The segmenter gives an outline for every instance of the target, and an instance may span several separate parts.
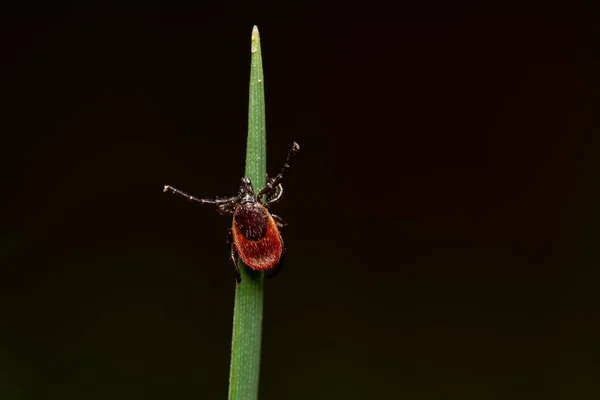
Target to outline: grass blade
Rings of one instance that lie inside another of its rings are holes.
[[[230,374],[229,393],[229,400],[254,400],[258,398],[263,306],[263,299],[264,277],[262,272],[254,271],[247,268],[240,259],[239,262],[242,281],[236,289],[235,298]],[[264,87],[260,42],[258,29],[255,25],[252,32],[251,47],[251,65],[249,99],[248,130],[245,175],[250,178],[256,191],[264,187],[266,183],[266,141]]]

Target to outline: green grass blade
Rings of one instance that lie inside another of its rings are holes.
[[[263,298],[264,278],[263,273],[248,269],[240,259],[239,263],[242,281],[236,290],[235,298],[229,392],[229,400],[254,400],[258,398],[263,306]],[[250,178],[256,192],[266,185],[266,140],[265,117],[264,86],[260,42],[258,29],[254,25],[251,42],[251,65],[249,99],[248,131],[245,175]]]

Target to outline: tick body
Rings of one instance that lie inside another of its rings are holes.
[[[163,188],[165,192],[169,190],[190,200],[204,204],[216,205],[219,214],[232,216],[232,226],[227,233],[227,242],[230,247],[230,259],[236,274],[237,283],[241,282],[241,277],[238,265],[238,256],[250,269],[267,272],[267,276],[275,276],[282,267],[285,257],[285,249],[280,230],[287,225],[279,216],[269,213],[269,207],[278,202],[284,192],[281,182],[289,170],[293,156],[299,151],[299,145],[294,142],[287,156],[286,161],[280,173],[274,178],[267,179],[267,185],[255,194],[250,178],[242,177],[237,196],[221,199],[211,200],[196,198],[168,185]],[[260,201],[266,194],[267,200],[263,206]]]
[[[233,244],[238,254],[244,263],[249,267],[255,270],[264,271],[270,270],[278,264],[283,251],[283,246],[280,232],[275,221],[266,208],[257,202],[237,206],[233,214],[232,234]]]

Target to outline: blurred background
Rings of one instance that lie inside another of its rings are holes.
[[[529,399],[536,398],[579,399],[599,397],[600,327],[596,299],[598,282],[599,123],[594,114],[598,92],[598,9],[567,9],[552,1],[538,8],[458,4],[398,4],[393,8],[355,6],[345,3],[263,6],[251,3],[240,7],[228,2],[190,8],[150,2],[143,7],[57,6],[3,9],[0,15],[2,171],[2,226],[0,270],[0,399],[225,399],[227,393],[234,281],[224,237],[230,221],[213,210],[161,192],[167,183],[200,197],[233,195],[244,170],[251,29],[257,23],[261,33],[265,76],[269,172],[277,173],[293,140],[303,148],[285,182],[285,196],[274,210],[290,224],[284,234],[289,256],[280,275],[266,284],[260,399]]]

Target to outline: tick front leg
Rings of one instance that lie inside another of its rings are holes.
[[[189,201],[193,201],[197,202],[201,204],[209,204],[214,205],[221,206],[234,203],[237,201],[237,197],[233,197],[224,199],[208,200],[210,199],[201,199],[186,193],[169,185],[164,185],[163,191],[166,192],[170,191],[189,200]]]
[[[264,206],[268,208],[270,205],[275,204],[279,201],[283,194],[283,187],[281,183],[276,187],[275,187],[273,191],[267,196],[267,200]],[[268,179],[267,182],[269,182],[273,179]]]
[[[257,198],[260,199],[263,195],[268,194],[274,190],[281,182],[291,167],[291,162],[294,156],[300,149],[299,145],[294,141],[293,144],[288,154],[284,165],[280,173],[276,177],[269,181],[265,187],[258,193]]]
[[[228,228],[227,233],[227,242],[230,246],[230,260],[233,266],[236,276],[236,280],[238,286],[241,282],[241,274],[239,268],[237,253],[233,242],[233,238],[231,230],[231,228]]]

